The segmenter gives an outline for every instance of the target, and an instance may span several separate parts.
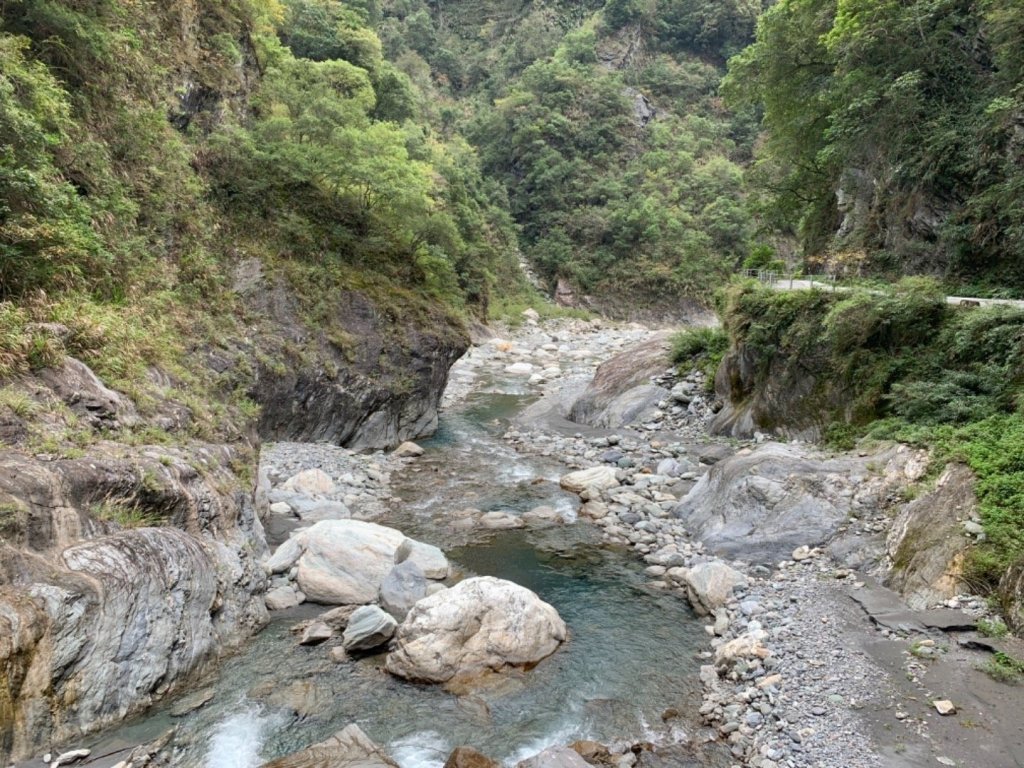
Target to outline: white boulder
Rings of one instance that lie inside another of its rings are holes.
[[[535,663],[554,652],[567,635],[566,626],[555,609],[528,589],[507,581],[491,577],[478,577],[465,580],[451,588],[420,600],[397,630],[393,651],[387,656],[386,669],[393,674],[409,679],[430,682],[447,682],[457,677],[464,678],[487,671]]]
[[[587,489],[603,490],[619,486],[616,468],[605,466],[600,466],[588,469],[580,470],[569,473],[560,478],[560,486],[565,490],[576,493],[580,493]]]

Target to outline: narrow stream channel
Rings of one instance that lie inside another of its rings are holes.
[[[649,590],[635,555],[600,547],[597,531],[586,522],[500,532],[454,531],[448,523],[451,511],[466,507],[523,511],[545,503],[573,517],[577,500],[559,489],[556,478],[566,470],[556,462],[523,458],[499,439],[507,421],[530,401],[514,380],[489,382],[443,416],[435,438],[421,442],[428,452],[392,478],[394,492],[401,500],[390,517],[376,521],[443,548],[461,575],[494,575],[524,585],[555,606],[570,628],[570,642],[530,671],[507,676],[499,683],[460,698],[438,687],[401,682],[382,671],[383,654],[335,665],[322,647],[298,647],[289,627],[325,608],[307,605],[280,614],[242,651],[225,662],[211,684],[215,696],[204,707],[180,718],[173,718],[174,700],[107,736],[105,747],[150,738],[176,724],[174,765],[201,768],[249,768],[321,740],[353,721],[387,749],[403,768],[439,768],[453,747],[468,744],[509,765],[546,747],[579,739],[669,742],[693,735],[700,698],[697,652],[707,646],[702,626],[683,600]],[[662,713],[676,709],[681,716],[663,723]]]

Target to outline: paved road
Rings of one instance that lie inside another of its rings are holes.
[[[769,285],[776,290],[811,290],[811,289],[842,292],[854,290],[850,287],[838,285],[826,280],[816,279],[794,279],[780,278]],[[998,299],[974,297],[952,296],[946,296],[946,304],[962,306],[983,307],[1001,305],[1024,308],[1024,300]],[[870,290],[871,293],[882,294],[882,290]]]

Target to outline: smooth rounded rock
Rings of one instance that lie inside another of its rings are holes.
[[[543,601],[533,592],[511,582],[491,577],[478,577],[465,580],[447,590],[419,601],[398,629],[394,650],[388,655],[386,666],[389,672],[401,677],[428,682],[448,682],[457,676],[466,677],[487,671],[535,663],[554,652],[567,635],[566,626],[553,607]]]

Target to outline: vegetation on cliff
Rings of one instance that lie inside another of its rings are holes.
[[[255,411],[247,393],[255,365],[243,323],[252,321],[233,288],[234,270],[255,256],[270,274],[290,284],[312,336],[323,336],[345,354],[345,335],[329,308],[340,290],[356,290],[372,298],[395,324],[426,319],[443,334],[455,315],[484,315],[496,284],[513,291],[522,284],[516,261],[516,235],[500,187],[484,179],[475,152],[457,135],[439,136],[420,113],[421,92],[385,58],[367,11],[335,3],[228,0],[210,3],[121,3],[110,0],[11,0],[3,4],[0,52],[0,374],[4,379],[54,365],[67,353],[85,360],[114,388],[131,395],[144,414],[169,398],[191,411],[189,435],[233,439]],[[317,9],[337,14],[311,25],[308,17]],[[206,362],[210,357],[233,361],[216,372]]]
[[[968,575],[979,586],[994,588],[1007,567],[1024,557],[1024,310],[1014,307],[973,308],[948,305],[935,282],[909,277],[889,292],[774,291],[751,283],[736,283],[725,292],[719,309],[734,348],[742,348],[753,362],[754,387],[767,389],[769,372],[791,371],[812,383],[812,391],[801,394],[791,413],[779,414],[781,422],[826,421],[826,437],[836,447],[850,447],[857,437],[896,439],[932,448],[935,468],[955,460],[968,464],[978,477],[976,490],[987,539],[974,549]]]
[[[872,0],[780,0],[759,19],[756,42],[732,60],[724,89],[733,103],[754,105],[763,110],[765,136],[752,177],[760,192],[765,226],[797,238],[805,258],[837,268],[894,275],[927,273],[996,293],[1024,290],[1024,88],[1024,15],[1017,0],[912,0],[904,3]]]

